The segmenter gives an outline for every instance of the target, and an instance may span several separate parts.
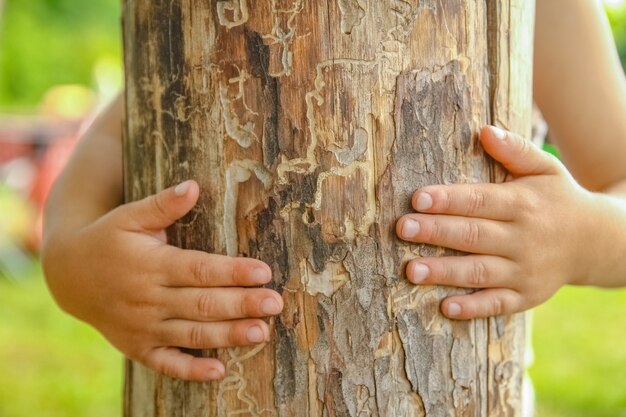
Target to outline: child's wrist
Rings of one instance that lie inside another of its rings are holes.
[[[569,284],[580,285],[608,287],[626,286],[626,200],[616,197],[601,193],[590,193],[592,198],[591,209],[585,213],[586,218],[581,222],[587,229],[581,242],[575,242],[579,247],[579,257],[583,266],[579,274],[575,275]]]

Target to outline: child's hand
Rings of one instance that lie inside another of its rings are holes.
[[[592,222],[595,216],[593,194],[579,186],[557,159],[517,136],[493,127],[484,127],[479,136],[486,151],[509,171],[507,181],[501,184],[435,185],[422,188],[413,195],[412,206],[420,213],[403,216],[397,223],[397,234],[407,241],[427,243],[468,252],[467,256],[420,258],[407,263],[406,274],[411,282],[422,285],[441,285],[483,289],[468,295],[452,296],[442,302],[442,312],[452,319],[467,319],[513,313],[531,308],[547,300],[563,285],[582,281],[588,272],[589,249],[597,231]]]
[[[44,266],[52,292],[61,306],[68,312],[96,327],[115,346],[127,356],[169,376],[188,380],[205,381],[224,377],[224,365],[214,358],[198,358],[183,352],[178,348],[203,349],[260,344],[270,339],[269,325],[259,318],[278,314],[284,308],[281,296],[272,290],[254,287],[268,283],[271,278],[270,267],[256,259],[235,258],[176,248],[166,244],[165,228],[190,211],[197,201],[199,190],[196,182],[188,181],[175,188],[170,188],[146,199],[121,206],[70,236],[59,237],[44,254]]]

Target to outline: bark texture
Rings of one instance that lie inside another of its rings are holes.
[[[190,177],[202,184],[202,199],[192,213],[169,231],[170,242],[183,247],[262,259],[273,268],[273,287],[283,293],[285,312],[270,323],[275,336],[269,344],[250,349],[227,349],[212,353],[227,363],[227,378],[212,384],[184,383],[154,373],[135,363],[127,364],[126,417],[169,416],[335,417],[518,416],[523,370],[524,320],[522,315],[464,322],[446,320],[439,312],[440,300],[459,289],[408,285],[403,276],[407,259],[446,253],[441,248],[403,243],[394,236],[395,219],[410,211],[410,196],[415,189],[428,184],[497,181],[503,176],[476,143],[479,127],[491,122],[527,136],[530,127],[533,2],[526,0],[262,0],[124,0],[127,116],[125,138],[126,196],[136,200]]]

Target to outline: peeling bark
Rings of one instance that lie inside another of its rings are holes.
[[[404,278],[404,267],[409,258],[452,253],[444,249],[403,243],[394,236],[395,219],[410,211],[410,194],[421,186],[439,183],[464,183],[502,180],[502,171],[486,157],[475,139],[480,126],[492,122],[522,134],[529,134],[533,1],[520,0],[451,1],[355,0],[207,0],[124,0],[127,118],[125,128],[126,199],[136,200],[187,178],[197,178],[202,188],[201,200],[193,212],[168,231],[169,242],[182,247],[262,259],[272,267],[274,278],[269,286],[282,292],[286,310],[270,323],[275,337],[265,346],[205,352],[226,362],[227,378],[217,383],[203,384],[174,381],[131,362],[127,363],[125,416],[299,416],[322,417],[519,416],[524,336],[523,315],[465,322],[447,320],[438,309],[443,297],[464,290],[409,285]]]

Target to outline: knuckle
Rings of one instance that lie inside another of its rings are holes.
[[[541,199],[536,196],[534,192],[525,191],[519,194],[515,203],[519,208],[518,215],[522,217],[526,216],[535,219],[537,211],[541,210],[542,206],[545,206],[545,201],[541,201]]]
[[[118,207],[108,214],[113,218],[115,223],[123,228],[132,227],[140,227],[143,223],[143,219],[141,215],[141,208],[140,202],[133,202]]]
[[[216,310],[215,305],[215,299],[209,292],[204,292],[198,296],[197,303],[197,311],[200,318],[208,319],[213,317]]]
[[[255,305],[255,299],[254,294],[249,291],[246,291],[239,301],[239,309],[241,317],[246,317],[250,316],[253,309],[251,307]]]
[[[548,166],[551,173],[555,173],[565,174],[565,177],[571,177],[571,175],[561,160],[554,155],[547,152],[543,152],[546,162],[547,166]]]
[[[171,333],[170,333],[164,328],[162,319],[158,321],[152,321],[148,323],[142,323],[141,328],[134,331],[142,340],[139,344],[147,343],[145,341],[149,341],[147,346],[151,348],[161,344],[168,344],[168,342],[172,337]]]
[[[469,193],[469,199],[467,209],[469,214],[475,214],[481,212],[485,207],[485,196],[483,192],[474,187],[471,187]]]
[[[189,348],[207,348],[211,346],[206,346],[205,340],[206,340],[204,328],[201,324],[193,324],[189,329],[188,339],[190,344]]]
[[[435,269],[434,273],[438,275],[440,282],[445,283],[449,283],[453,282],[454,278],[454,274],[453,269],[447,262],[443,262],[437,266],[439,267],[433,268],[432,269],[432,265],[430,270]]]
[[[163,303],[159,300],[158,295],[150,291],[144,291],[140,292],[136,291],[131,297],[129,297],[121,302],[127,307],[142,313],[142,314],[147,315],[151,314],[157,311],[163,307]]]
[[[171,378],[177,378],[181,376],[180,371],[176,363],[172,361],[164,361],[158,366],[157,371],[162,374]]]
[[[542,206],[545,206],[545,202],[544,204],[539,197],[534,194],[530,194],[527,200],[527,214],[531,214],[534,218],[534,213],[535,213],[541,210]]]
[[[439,220],[433,220],[430,226],[428,234],[428,239],[426,239],[430,242],[442,242],[445,237],[445,233],[441,224]]]
[[[124,355],[130,359],[134,360],[154,369],[158,369],[160,365],[155,361],[154,356],[154,347],[149,347],[145,346],[139,347],[135,346],[133,350],[123,351]]]
[[[192,262],[192,272],[193,278],[197,284],[203,287],[209,286],[211,281],[210,272],[210,266],[207,260],[202,259],[198,259]]]
[[[491,316],[495,316],[502,315],[504,310],[504,306],[501,298],[499,297],[491,297],[489,300],[488,310],[488,314]]]
[[[533,146],[530,141],[517,136],[513,138],[516,143],[517,143],[518,151],[520,155],[520,158],[523,159],[527,157],[531,154],[533,150]]]
[[[443,212],[447,212],[451,210],[451,206],[452,206],[451,200],[450,191],[446,189],[440,189],[436,194],[436,198],[437,202],[440,206]]]
[[[483,287],[487,284],[488,278],[487,273],[487,269],[484,262],[478,260],[473,262],[472,269],[468,277],[468,283],[474,287],[479,288]]]
[[[527,204],[528,204],[528,198],[527,193],[525,188],[521,187],[518,187],[508,196],[508,200],[504,202],[511,206],[516,207],[518,212],[522,212],[529,208]]]
[[[166,218],[168,217],[168,214],[165,208],[165,204],[164,203],[162,194],[158,194],[153,196],[150,198],[150,204],[154,212],[158,214],[160,216]]]
[[[245,327],[242,325],[231,325],[228,330],[227,337],[227,341],[229,346],[237,346],[244,345],[246,340],[245,335]]]
[[[464,245],[468,247],[472,247],[476,245],[480,241],[481,233],[480,227],[477,223],[473,222],[466,222],[462,230],[462,234],[461,238]]]
[[[246,280],[244,275],[242,272],[244,269],[242,264],[244,259],[236,258],[229,258],[225,265],[225,274],[228,279],[232,283],[237,286],[246,285]]]

